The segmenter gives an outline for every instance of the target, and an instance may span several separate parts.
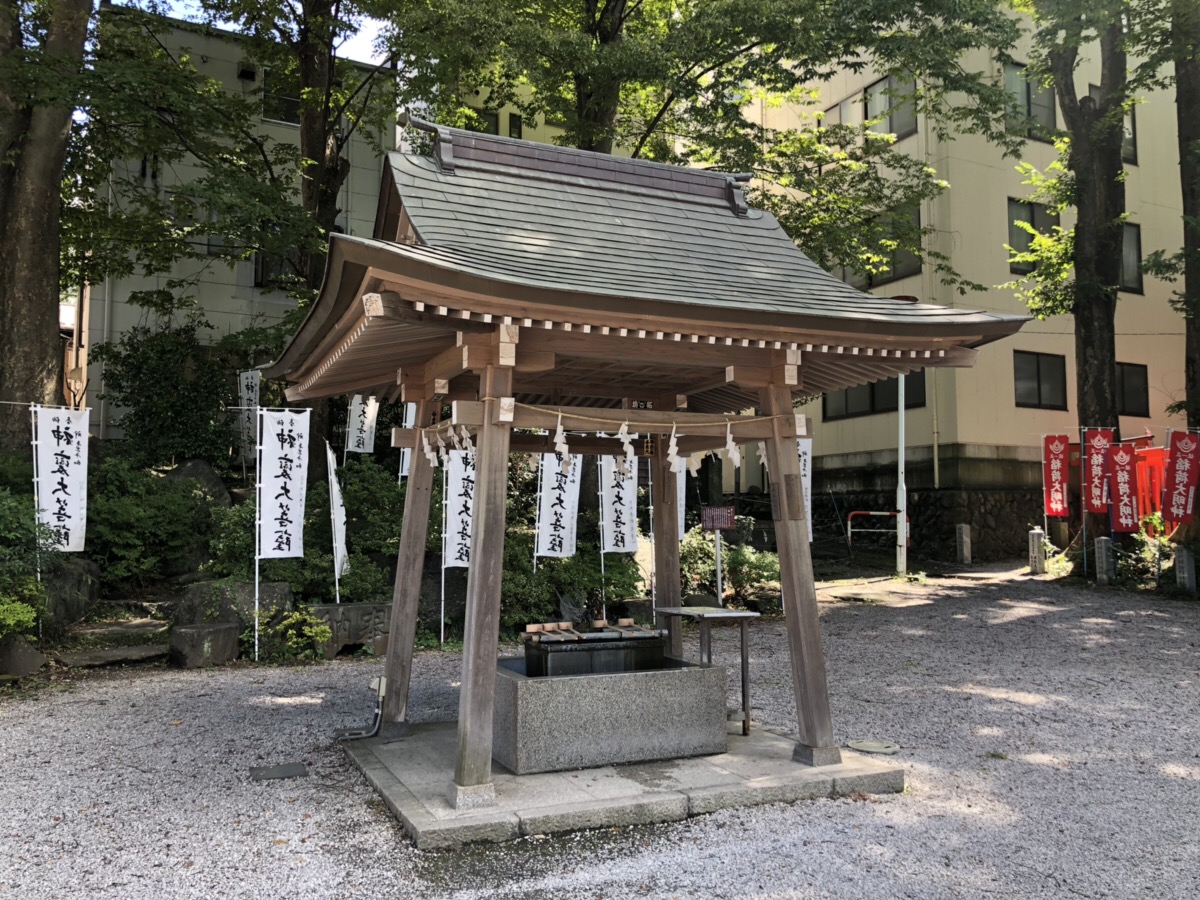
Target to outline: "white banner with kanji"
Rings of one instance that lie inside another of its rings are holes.
[[[380,401],[375,397],[365,398],[359,394],[354,394],[349,408],[346,432],[346,451],[351,452],[370,454],[374,452],[375,431]]]
[[[402,479],[409,476],[412,455],[413,451],[411,448],[403,448],[400,452],[400,462],[398,478]],[[416,403],[404,403],[403,422],[404,429],[411,429],[415,426],[416,410]]]
[[[450,450],[448,454],[448,461],[446,465],[446,486],[444,494],[445,530],[443,537],[443,566],[448,567],[465,567],[469,565],[473,527],[476,474],[475,453],[459,450]]]
[[[76,411],[60,407],[33,406],[36,463],[37,520],[54,534],[54,549],[67,552],[79,552],[84,550],[87,516],[87,486],[89,410]]]
[[[812,454],[813,440],[809,438],[799,438],[798,443],[798,451],[799,455],[801,479],[804,496],[805,509],[808,528],[808,539],[811,544],[813,537],[812,512]]]
[[[539,497],[537,521],[538,525],[535,555],[546,557],[569,557],[575,554],[579,491],[579,476],[581,456],[574,454],[567,455],[564,467],[563,456],[557,453],[546,453],[541,456],[541,492]]]
[[[239,424],[241,455],[244,460],[252,460],[256,446],[257,411],[260,404],[261,374],[260,370],[250,370],[238,374],[239,390]]]
[[[339,578],[348,572],[348,556],[346,546],[346,525],[347,517],[340,485],[336,475],[337,463],[335,455],[327,440],[326,445],[327,466],[331,512],[333,559],[335,573]]]
[[[624,474],[618,469],[616,457],[602,455],[599,459],[599,471],[601,487],[601,553],[621,553],[636,552],[638,543],[637,522],[637,465],[626,465]]]
[[[285,410],[273,411],[260,409],[257,552],[258,558],[287,558],[304,556],[303,533],[310,410]]]

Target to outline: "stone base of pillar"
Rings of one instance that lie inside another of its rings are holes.
[[[456,783],[451,783],[447,797],[449,803],[455,810],[470,810],[494,807],[497,803],[494,783],[489,782],[481,785],[460,786]]]
[[[814,748],[798,743],[793,752],[793,761],[815,767],[841,764],[842,760],[840,749],[836,747],[826,747]]]

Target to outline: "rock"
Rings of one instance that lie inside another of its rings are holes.
[[[165,475],[166,478],[176,480],[186,479],[198,482],[204,491],[212,500],[215,505],[227,508],[232,505],[232,500],[229,492],[223,482],[210,465],[202,460],[195,459],[186,461],[177,466]]]
[[[199,668],[221,665],[236,659],[238,655],[240,627],[237,623],[219,623],[206,625],[178,626],[172,629],[168,659],[170,665],[182,668]]]
[[[174,610],[173,621],[174,626],[205,625],[217,623],[234,623],[244,628],[254,624],[255,592],[253,583],[223,579],[188,585]],[[261,623],[266,624],[278,616],[293,609],[293,598],[290,586],[287,582],[260,582],[259,605]]]
[[[46,592],[45,624],[61,629],[82,620],[98,601],[100,568],[97,563],[75,556],[65,556],[60,565],[44,574],[43,581]]]
[[[34,674],[46,664],[47,658],[31,646],[25,638],[19,635],[10,635],[0,640],[0,675],[20,678]]]
[[[164,657],[168,651],[168,644],[148,644],[144,645],[112,648],[96,650],[62,652],[55,655],[56,662],[71,668],[87,668],[118,664],[133,664],[153,661]]]
[[[703,593],[693,593],[682,597],[681,602],[681,606],[686,607],[716,607],[720,605],[714,595]]]
[[[370,646],[378,656],[381,645],[385,653],[390,629],[391,603],[344,603],[340,604],[322,604],[309,607],[310,613],[328,624],[333,635],[324,648],[324,657],[331,660],[346,646],[359,645]]]

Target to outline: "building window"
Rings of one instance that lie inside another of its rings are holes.
[[[299,85],[297,79],[287,77],[276,70],[266,69],[263,74],[263,91],[262,95],[263,105],[262,118],[269,121],[299,125],[301,114],[301,102]]]
[[[898,407],[898,379],[894,377],[878,382],[825,393],[823,397],[823,420],[827,421],[896,411]],[[907,375],[905,409],[925,407],[926,399],[924,369]]]
[[[1134,165],[1138,164],[1137,147],[1136,118],[1134,110],[1130,109],[1123,117],[1123,132],[1121,152],[1123,162]],[[1096,85],[1089,85],[1089,95],[1098,105],[1100,101],[1100,88]]]
[[[1125,222],[1123,228],[1123,235],[1120,286],[1121,290],[1140,294],[1143,293],[1143,282],[1141,268],[1142,256],[1141,251],[1140,226],[1133,223]]]
[[[508,113],[508,137],[519,139],[523,138],[523,122],[520,113]]]
[[[884,285],[920,273],[922,268],[922,260],[920,256],[906,249],[898,247],[890,252],[886,270],[871,275],[857,271],[850,267],[835,267],[831,274],[848,284],[861,290]],[[895,218],[901,220],[906,220],[915,232],[909,231],[908,238],[914,233],[919,234],[921,226],[919,207],[914,206],[897,212]],[[887,230],[898,240],[904,241],[905,235],[900,232],[909,230],[900,228],[898,223],[893,222],[892,227]],[[880,249],[881,255],[889,252]]]
[[[254,270],[254,287],[271,290],[284,290],[290,285],[294,285],[299,279],[299,257],[292,254],[284,254],[256,251],[253,256]]]
[[[824,126],[842,125],[853,126],[862,124],[863,102],[861,94],[845,99],[825,110],[820,124]]]
[[[870,126],[872,131],[894,134],[898,140],[916,133],[917,127],[915,94],[916,90],[915,81],[898,79],[894,76],[890,76],[868,87],[865,93],[865,115],[867,120],[879,120]]]
[[[1122,363],[1116,363],[1116,394],[1118,415],[1126,416],[1150,417],[1148,394],[1148,369],[1145,365]]]
[[[1026,78],[1026,66],[1009,62],[1004,68],[1005,87],[1015,107],[1014,114],[1008,119],[1007,130],[1030,138],[1047,141],[1051,140],[1056,129],[1056,112],[1054,91]]]
[[[1021,351],[1014,351],[1015,406],[1021,407],[1066,410],[1067,406],[1065,356]]]
[[[474,115],[474,122],[467,125],[468,130],[486,134],[499,135],[499,115],[497,112],[484,110],[475,110],[471,110]]]
[[[1040,203],[1025,202],[1009,198],[1007,207],[1008,217],[1008,242],[1013,254],[1027,253],[1034,237],[1016,223],[1021,222],[1027,223],[1040,233],[1046,234],[1059,224],[1059,216],[1050,212],[1048,207]],[[1035,269],[1035,263],[1010,261],[1010,272],[1017,274],[1028,274]]]

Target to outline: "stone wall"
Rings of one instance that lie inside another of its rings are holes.
[[[1019,488],[1006,490],[909,490],[908,509],[911,531],[910,554],[915,557],[953,561],[956,553],[955,525],[971,524],[972,555],[975,562],[1023,557],[1027,553],[1029,529],[1042,523],[1042,498],[1040,488]],[[840,493],[834,495],[843,523],[851,510],[892,510],[895,505],[895,491]],[[830,493],[814,495],[814,521],[833,518],[835,514]],[[894,547],[894,537],[887,533],[855,535],[854,544],[877,547]],[[865,527],[892,527],[892,521],[874,517]]]

